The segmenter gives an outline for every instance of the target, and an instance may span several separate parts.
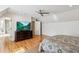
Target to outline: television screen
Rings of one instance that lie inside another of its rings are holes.
[[[30,22],[26,21],[18,21],[17,24],[17,30],[21,31],[22,30],[30,30]]]

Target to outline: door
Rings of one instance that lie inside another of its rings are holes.
[[[35,24],[35,35],[41,35],[41,29],[40,31],[41,26],[40,21],[36,21]]]
[[[5,32],[5,25],[4,27],[5,23],[4,25],[4,20],[0,20],[0,35],[4,34]]]
[[[12,23],[11,19],[5,19],[5,34],[7,34],[11,35],[12,31]]]

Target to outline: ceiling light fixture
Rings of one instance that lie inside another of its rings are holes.
[[[58,21],[58,18],[56,14],[53,14],[53,19],[56,21]]]

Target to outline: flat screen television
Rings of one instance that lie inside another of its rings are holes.
[[[17,30],[19,31],[26,30],[30,30],[30,28],[31,24],[30,26],[31,23],[27,21],[18,21],[17,24]]]

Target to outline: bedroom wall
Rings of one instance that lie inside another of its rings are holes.
[[[43,24],[43,34],[52,36],[55,35],[61,35],[59,34],[63,35],[61,34],[68,35],[79,36],[79,21],[71,21],[69,22],[61,22],[53,23],[49,23]]]
[[[72,21],[79,20],[79,9],[74,9],[72,10],[60,13],[51,13],[42,17],[41,16],[38,18],[42,18],[41,19],[44,23],[48,22],[46,23],[51,22],[60,22],[64,21],[62,22],[67,21]]]
[[[73,10],[61,13],[58,14],[57,13],[55,17],[52,15],[46,17],[42,17],[43,23],[43,34],[46,35],[50,35],[50,36],[63,34],[66,35],[68,35],[79,36],[79,9],[75,10]]]

